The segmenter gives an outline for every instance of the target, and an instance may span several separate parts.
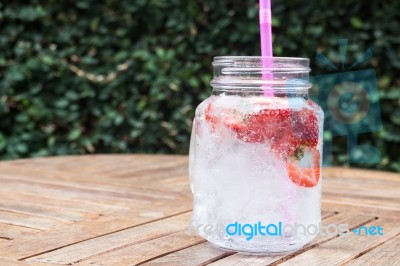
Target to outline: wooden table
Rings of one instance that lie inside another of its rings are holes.
[[[383,236],[320,236],[301,250],[285,256],[246,256],[216,249],[199,237],[188,235],[186,230],[191,217],[192,199],[188,183],[187,170],[188,160],[186,156],[138,155],[98,155],[45,158],[0,162],[0,265],[34,265],[63,264],[94,265],[256,265],[334,265],[338,264],[359,265],[400,265],[400,174],[339,168],[326,168],[323,173],[323,224],[347,223],[352,227],[378,225],[384,228]]]

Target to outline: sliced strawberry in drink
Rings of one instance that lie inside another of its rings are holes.
[[[289,162],[287,166],[288,175],[292,182],[300,186],[307,187],[313,187],[317,185],[320,177],[320,154],[318,150],[314,149],[306,148],[304,151],[304,156],[299,160],[296,159]]]
[[[211,131],[215,131],[217,124],[222,124],[236,133],[236,137],[241,140],[250,143],[267,143],[273,152],[276,152],[282,158],[287,159],[295,154],[300,146],[315,148],[318,143],[318,121],[316,116],[313,111],[305,108],[300,110],[280,109],[263,109],[256,113],[246,114],[233,110],[219,110],[218,115],[210,103],[205,110],[205,120],[211,124]]]
[[[259,142],[263,143],[267,143],[272,151],[277,153],[281,157],[286,159],[293,155],[301,143],[301,139],[298,134],[296,136],[291,122],[296,113],[288,109],[266,109],[254,114],[248,115],[245,120],[237,124],[229,123],[228,127],[235,131],[238,138],[243,141],[251,143]]]
[[[242,119],[237,114],[235,115],[229,115],[224,117],[223,120],[223,124],[227,127],[231,129],[235,132],[237,133],[243,131],[246,126]]]
[[[318,144],[318,119],[314,111],[306,108],[300,110],[280,109],[264,109],[256,113],[246,114],[233,110],[228,109],[214,110],[211,102],[205,109],[205,120],[210,123],[212,132],[214,132],[218,126],[224,126],[235,132],[237,138],[245,142],[252,143],[267,143],[272,151],[276,153],[286,161],[289,178],[296,184],[303,187],[313,187],[317,185],[320,177],[320,153],[316,148]]]
[[[237,133],[237,137],[242,140],[246,142],[252,143],[259,142],[265,142],[279,138],[282,130],[286,130],[288,125],[289,125],[288,120],[291,112],[287,109],[264,109],[257,113],[244,116],[244,118],[242,121],[238,120],[240,125],[229,123],[228,127],[229,127]]]
[[[217,120],[216,116],[213,116],[211,111],[212,111],[211,109],[212,103],[209,103],[205,109],[205,115],[204,113],[205,120],[211,124],[212,131],[214,131],[216,126]]]
[[[213,110],[213,108],[212,103],[209,103],[205,109],[205,115],[204,113],[205,120],[211,125],[211,129],[213,133],[220,122],[221,123],[227,127],[235,131],[236,132],[240,130],[244,126],[243,122],[243,118],[240,113],[236,112],[233,110],[228,109],[218,110],[219,111],[218,115],[215,114],[216,110]]]
[[[309,109],[304,108],[294,114],[291,126],[297,139],[300,144],[304,146],[308,146],[314,149],[318,144],[318,119],[314,111]]]
[[[279,154],[282,158],[286,159],[292,156],[297,150],[300,145],[300,141],[295,136],[292,131],[290,127],[289,127],[284,130],[279,131],[279,134],[275,137],[274,141],[271,141],[270,144],[271,150]]]

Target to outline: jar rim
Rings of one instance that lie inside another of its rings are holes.
[[[292,90],[296,91],[307,90],[312,86],[309,82],[309,73],[311,69],[309,67],[310,61],[308,58],[286,57],[242,56],[215,56],[212,64],[214,68],[214,75],[211,84],[214,89],[237,89],[262,90],[267,86],[277,91]]]
[[[310,61],[308,58],[294,57],[278,57],[256,56],[214,56],[212,64],[214,66],[228,66],[237,68],[242,67],[248,68],[246,70],[252,69],[261,68],[268,71],[281,71],[285,70],[294,71],[310,71],[309,64],[310,66]]]
[[[227,64],[247,64],[245,63],[255,64],[253,63],[260,64],[264,69],[266,66],[277,65],[284,65],[287,69],[287,67],[291,68],[295,66],[303,68],[309,69],[310,60],[308,58],[294,57],[278,57],[256,56],[215,56],[213,59],[212,65]]]
[[[215,55],[214,60],[229,59],[269,59],[273,58],[271,59],[286,61],[284,60],[293,61],[305,61],[309,62],[310,61],[309,58],[299,57],[283,57],[265,56],[216,56]]]

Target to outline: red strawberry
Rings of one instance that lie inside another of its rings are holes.
[[[220,122],[221,123],[222,120],[223,125],[235,131],[236,132],[241,129],[244,125],[243,122],[243,118],[240,113],[236,112],[233,110],[225,109],[227,110],[217,110],[220,111],[217,116],[212,112],[216,112],[213,109],[212,103],[209,103],[205,109],[205,115],[204,113],[205,120],[211,124],[211,129],[213,133]],[[223,111],[223,114],[220,112]]]
[[[318,145],[318,121],[317,117],[313,111],[309,109],[304,108],[299,111],[297,111],[295,116],[291,121],[291,126],[298,141],[301,145],[308,146],[314,148]]]
[[[240,140],[251,143],[260,142],[264,142],[269,143],[271,150],[278,153],[282,157],[286,159],[295,154],[300,145],[315,148],[318,143],[318,121],[313,111],[305,108],[299,111],[294,111],[287,109],[264,109],[254,114],[243,114],[239,112],[231,111],[223,111],[224,115],[219,116],[213,115],[211,102],[205,109],[205,118],[211,125],[212,131],[214,131],[218,123],[222,123],[236,133],[236,135]]]
[[[296,184],[300,186],[307,187],[313,187],[317,185],[320,177],[320,154],[318,150],[312,149],[307,148],[304,152],[305,154],[303,158],[299,160],[296,159],[289,162],[287,166],[288,174],[290,179]]]
[[[216,126],[217,121],[217,117],[213,116],[211,110],[211,104],[213,103],[209,103],[205,109],[205,120],[211,124],[212,131],[214,131]]]
[[[271,150],[279,154],[281,157],[286,158],[290,157],[296,150],[301,143],[298,137],[293,132],[291,123],[292,117],[295,113],[288,109],[264,109],[257,113],[248,116],[242,121],[238,123],[230,122],[227,126],[236,132],[238,139],[251,143],[258,142],[264,142],[269,143]]]
[[[255,114],[250,115],[242,122],[244,126],[240,127],[240,131],[236,131],[238,138],[244,141],[252,143],[255,142],[265,142],[270,140],[279,138],[282,130],[286,130],[289,123],[290,111],[287,109],[265,109]]]

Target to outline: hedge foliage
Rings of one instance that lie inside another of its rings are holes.
[[[38,156],[93,153],[123,153],[132,152],[187,153],[191,121],[196,105],[210,94],[211,62],[215,55],[259,55],[258,9],[257,1],[227,0],[184,1],[178,0],[106,0],[46,1],[0,1],[0,158],[5,159]],[[376,168],[400,171],[399,153],[400,131],[400,14],[400,1],[341,1],[273,0],[274,54],[278,56],[301,56],[313,59],[318,51],[339,64],[338,38],[349,38],[348,61],[352,62],[367,48],[373,49],[374,57],[362,67],[374,67],[378,75],[384,129],[378,132],[361,136],[359,141],[379,147],[382,152],[382,161]],[[334,148],[335,164],[346,165],[345,139],[338,138]],[[328,72],[312,61],[313,74]]]

